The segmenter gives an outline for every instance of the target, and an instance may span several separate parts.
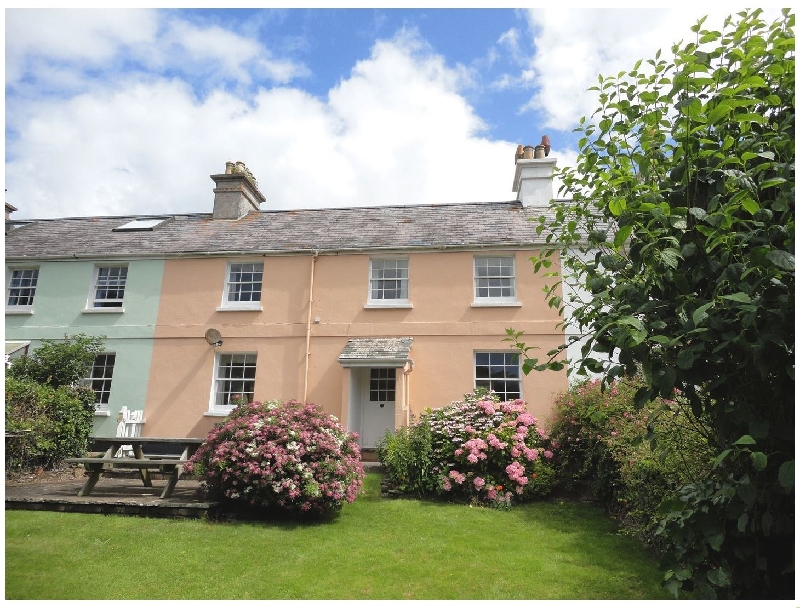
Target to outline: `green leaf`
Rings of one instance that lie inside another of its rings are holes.
[[[775,266],[788,271],[794,271],[795,267],[795,262],[794,257],[791,253],[781,250],[772,250],[766,256],[768,260],[772,262]]]
[[[788,491],[792,491],[794,486],[794,459],[784,462],[780,467],[778,473],[778,479],[781,486]]]
[[[614,240],[614,247],[621,247],[627,241],[631,234],[633,230],[633,226],[629,225],[620,228],[615,235]]]
[[[713,584],[719,587],[726,587],[730,585],[730,580],[727,573],[725,569],[720,567],[720,568],[709,570],[707,574],[707,579]]]
[[[767,464],[767,456],[762,452],[752,452],[750,456],[754,467],[756,471],[760,471],[766,468]]]
[[[714,305],[714,301],[707,303],[695,310],[692,315],[692,319],[695,326],[699,325],[700,323],[708,317],[707,311]]]
[[[722,462],[732,451],[732,449],[726,449],[717,456],[714,461],[712,466],[715,468],[719,466]]]
[[[760,189],[764,189],[780,185],[781,184],[786,183],[787,179],[780,177],[768,179],[760,183]]]
[[[671,578],[663,583],[665,588],[667,592],[672,594],[674,598],[678,599],[679,595],[679,591],[681,587],[681,582],[674,578]]]
[[[724,532],[721,532],[707,536],[707,541],[713,550],[718,551],[720,550],[724,541],[725,536]]]
[[[754,215],[761,209],[757,202],[752,199],[753,198],[747,197],[742,202],[742,207],[752,215]]]
[[[733,445],[741,446],[746,445],[755,445],[756,441],[749,435],[744,435],[738,439]]]
[[[692,351],[687,349],[684,349],[679,352],[677,360],[677,364],[680,369],[686,370],[691,368],[695,360],[695,355]]]
[[[729,300],[742,303],[750,303],[752,300],[749,295],[743,292],[739,292],[729,295],[723,296],[723,299]]]

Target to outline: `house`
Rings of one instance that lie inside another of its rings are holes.
[[[517,356],[503,340],[509,327],[522,331],[544,353],[565,341],[557,312],[547,306],[543,294],[544,279],[535,275],[529,260],[542,242],[531,219],[549,212],[546,206],[553,195],[552,173],[557,160],[521,145],[515,157],[514,200],[501,202],[261,211],[265,198],[252,174],[240,163],[227,163],[225,172],[211,176],[215,186],[208,196],[211,212],[154,216],[60,218],[15,222],[6,233],[6,340],[31,344],[76,333],[107,336],[107,352],[97,358],[89,380],[97,394],[95,434],[113,435],[120,408],[144,409],[144,436],[202,436],[241,401],[279,399],[318,403],[361,436],[362,447],[372,448],[388,429],[401,427],[427,408],[446,405],[478,386],[490,387],[504,398],[524,398],[534,416],[548,417],[554,394],[567,388],[567,373],[547,372],[523,376]]]

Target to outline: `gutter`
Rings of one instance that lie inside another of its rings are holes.
[[[358,254],[393,253],[417,253],[449,251],[462,252],[480,250],[503,251],[523,251],[544,246],[545,242],[535,243],[525,243],[493,244],[435,245],[400,247],[365,247],[332,249],[321,251],[317,249],[302,249],[278,251],[260,251],[246,250],[211,252],[162,252],[151,254],[125,254],[115,255],[107,253],[80,254],[48,256],[33,255],[29,256],[20,256],[6,255],[6,261],[16,263],[29,263],[33,261],[46,261],[53,262],[102,260],[107,261],[117,260],[122,261],[212,258],[247,257],[272,257],[304,255],[318,256],[323,255]]]

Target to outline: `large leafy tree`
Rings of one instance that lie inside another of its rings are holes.
[[[582,293],[585,297],[571,303],[572,316],[584,342],[576,368],[601,374],[605,381],[641,371],[647,384],[636,394],[639,405],[658,396],[679,399],[718,454],[706,481],[684,488],[681,500],[666,506],[661,532],[667,544],[665,584],[676,593],[683,587],[707,597],[793,597],[794,509],[794,222],[795,102],[794,15],[784,9],[781,19],[767,24],[758,9],[728,17],[722,31],[707,31],[702,20],[692,28],[694,41],[673,45],[671,61],[659,55],[613,77],[599,77],[599,108],[590,120],[581,119],[578,167],[560,173],[571,201],[554,201],[555,221],[539,220],[549,244],[533,262],[538,272],[561,265],[549,288],[550,305],[564,308],[561,293]],[[522,335],[509,330],[509,339],[525,352],[524,370],[560,367],[560,352],[552,351],[546,359],[532,358]]]

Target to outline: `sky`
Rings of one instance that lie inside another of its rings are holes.
[[[717,26],[738,6],[676,3],[672,9],[584,9],[551,2],[548,9],[375,8],[229,9],[51,9],[5,8],[5,201],[17,207],[12,219],[210,212],[213,206],[213,174],[224,173],[225,161],[242,161],[252,171],[266,200],[261,210],[280,209],[503,201],[513,200],[514,153],[518,144],[535,145],[547,134],[560,167],[574,164],[578,151],[575,127],[598,106],[590,88],[600,75],[614,74],[694,36],[689,27],[708,13],[707,26]]]

